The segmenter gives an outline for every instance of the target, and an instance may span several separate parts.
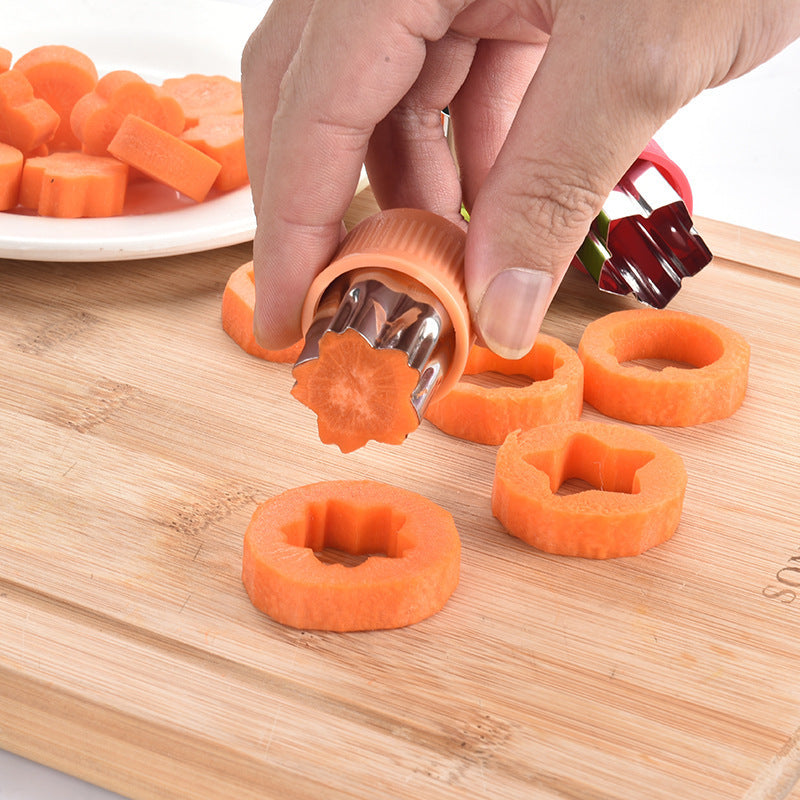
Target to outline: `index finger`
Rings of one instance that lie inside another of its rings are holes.
[[[414,4],[397,4],[390,0],[318,0],[312,9],[296,53],[283,80],[272,128],[254,246],[254,261],[256,285],[255,330],[258,340],[266,347],[285,347],[300,338],[300,313],[305,294],[315,275],[327,265],[340,241],[343,217],[355,190],[370,137],[376,124],[399,102],[413,84],[425,60],[426,41],[441,38],[462,4],[431,0]]]

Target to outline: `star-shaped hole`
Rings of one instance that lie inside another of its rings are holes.
[[[574,434],[560,451],[527,455],[524,459],[537,469],[548,475],[552,492],[561,495],[569,495],[591,490],[635,494],[639,491],[638,471],[655,457],[654,453],[646,451],[614,448],[596,438],[586,434]]]

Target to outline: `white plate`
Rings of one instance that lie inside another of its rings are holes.
[[[204,0],[75,0],[66,5],[62,0],[3,0],[2,45],[12,50],[14,58],[41,44],[67,44],[82,50],[94,60],[100,74],[115,69],[131,69],[153,83],[192,72],[226,75],[238,81],[242,48],[269,4],[267,0],[258,8]],[[198,204],[181,201],[172,193],[161,197],[172,210],[99,219],[56,219],[12,213],[0,213],[0,257],[33,260],[76,261],[106,261],[153,257],[206,250],[252,240],[255,224],[249,186]]]

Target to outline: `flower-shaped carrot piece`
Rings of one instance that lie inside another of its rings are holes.
[[[109,144],[127,115],[131,113],[176,136],[182,132],[184,125],[183,111],[176,100],[159,87],[147,82],[136,73],[126,70],[115,70],[103,76],[92,91],[80,98],[71,110],[70,121],[73,132],[80,141],[84,152],[95,155],[107,155]]]
[[[70,126],[70,114],[77,100],[95,88],[98,76],[96,68],[91,58],[77,49],[64,45],[43,45],[23,54],[14,65],[14,69],[24,72],[33,87],[36,96],[43,99],[54,109],[60,120],[58,127],[50,144],[51,150],[69,150],[80,149],[80,143],[73,133]]]
[[[295,345],[281,350],[268,350],[258,345],[253,332],[253,314],[255,302],[255,291],[253,262],[250,261],[237,268],[228,279],[222,297],[222,326],[224,330],[239,347],[249,354],[268,361],[293,364],[300,355],[303,345],[303,340],[298,341]]]
[[[438,505],[416,493],[371,481],[329,481],[292,489],[259,505],[245,534],[242,578],[253,605],[279,622],[296,628],[344,631],[395,628],[413,624],[441,610],[458,584],[460,565],[460,541],[452,516]],[[356,566],[324,562],[314,554],[327,549],[368,557]]]
[[[678,527],[687,480],[686,473],[681,457],[650,434],[638,429],[611,423],[573,421],[511,433],[498,451],[492,497],[492,512],[510,533],[540,550],[556,554],[600,559],[636,555],[669,539]],[[595,488],[572,494],[559,494],[558,489],[569,479],[581,479]]]
[[[129,114],[125,118],[108,146],[108,152],[121,161],[198,202],[202,202],[212,187],[220,170],[220,164],[176,136],[133,114]]]
[[[219,114],[201,117],[197,124],[185,131],[180,138],[202,151],[221,164],[221,169],[214,186],[219,192],[227,192],[248,184],[248,177],[245,152],[242,114]]]
[[[0,143],[0,211],[11,209],[17,205],[20,182],[23,168],[24,157],[21,151],[9,145]]]
[[[52,107],[43,99],[35,97],[33,88],[24,74],[16,68],[0,73],[0,142],[8,144],[27,154],[52,139],[59,125],[59,117]]]
[[[402,444],[408,435],[419,426],[419,419],[410,398],[419,381],[419,372],[408,364],[406,353],[399,350],[373,348],[356,330],[348,329],[341,333],[327,331],[319,341],[319,357],[296,365],[293,371],[296,382],[291,394],[316,413],[320,441],[327,444],[336,444],[343,453],[352,452],[372,440],[388,444]]]
[[[93,156],[75,151],[64,151],[42,157],[30,158],[24,164],[18,202],[24,207],[37,210],[40,215],[65,218],[116,216],[122,214],[126,193],[128,170],[126,165],[110,157]]]
[[[167,79],[161,84],[165,91],[177,100],[184,112],[187,128],[197,124],[201,118],[210,115],[243,113],[241,83],[225,76],[193,73],[180,77]]]
[[[530,352],[519,360],[504,359],[486,348],[475,345],[471,349],[463,376],[492,372],[508,376],[521,375],[531,380],[527,386],[481,386],[461,379],[451,391],[431,404],[426,413],[426,418],[447,434],[482,444],[499,445],[511,431],[575,419],[580,416],[583,404],[583,367],[575,351],[555,337],[540,334]]]
[[[729,417],[741,406],[747,387],[750,347],[743,337],[722,324],[700,316],[672,310],[634,309],[612,313],[587,325],[577,350],[584,365],[584,399],[604,415],[632,423],[665,426],[688,426]],[[626,364],[641,359],[665,359],[690,365],[694,370],[669,365],[659,372],[642,365]]]

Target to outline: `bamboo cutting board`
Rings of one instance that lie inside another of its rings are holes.
[[[317,442],[313,415],[290,397],[290,367],[263,363],[242,353],[221,331],[218,309],[226,278],[249,257],[249,246],[150,261],[104,264],[0,262],[0,746],[136,798],[512,798],[634,800],[800,798],[800,456],[800,245],[708,222],[702,230],[718,258],[685,286],[673,306],[722,321],[746,335],[752,344],[751,380],[745,405],[733,418],[695,428],[652,431],[684,457],[690,480],[681,524],[673,540],[637,558],[598,562],[547,556],[506,535],[489,512],[494,449],[451,439],[425,423],[401,448],[373,444],[347,457]],[[257,502],[292,486],[333,478],[374,478],[420,492],[453,512],[463,543],[461,583],[442,613],[404,630],[355,634],[305,633],[279,626],[252,608],[240,582],[242,535]],[[577,273],[569,276],[545,322],[545,330],[576,346],[587,321],[633,302],[603,295]]]

